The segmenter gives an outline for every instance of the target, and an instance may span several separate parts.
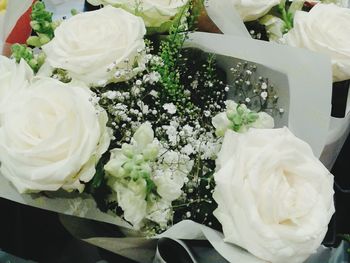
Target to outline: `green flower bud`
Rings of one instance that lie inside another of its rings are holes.
[[[256,121],[259,117],[257,113],[255,112],[250,112],[249,114],[248,112],[247,119],[248,123],[252,123]]]
[[[37,68],[38,64],[36,60],[37,59],[32,58],[34,59],[29,60],[28,63],[29,66],[34,69]]]
[[[127,157],[131,159],[132,158],[133,158],[134,153],[134,149],[132,145],[124,143],[122,146],[122,153]]]
[[[240,105],[236,107],[238,108],[236,109],[238,114],[241,115],[243,115],[246,111],[247,110]]]
[[[60,25],[60,21],[55,21],[51,23],[51,27],[53,31],[54,30]]]
[[[145,160],[149,160],[152,161],[156,159],[158,155],[159,151],[159,149],[158,145],[154,144],[149,144],[143,152],[143,153]]]
[[[132,180],[137,181],[139,179],[140,175],[140,171],[137,169],[133,169],[130,173],[130,178],[131,176]]]
[[[30,23],[30,27],[31,26],[33,30],[37,31],[40,30],[41,26],[40,25],[37,21],[31,21]]]
[[[49,42],[51,41],[49,40],[51,40],[49,36],[45,34],[42,34],[39,36],[41,45],[43,45]]]
[[[233,116],[232,120],[235,125],[237,125],[241,126],[243,123],[243,121],[242,116],[241,116],[237,114]]]
[[[215,133],[217,137],[223,137],[224,136],[227,129],[216,129]]]
[[[40,67],[44,64],[46,57],[45,53],[42,52],[38,54],[37,59],[36,57],[39,67]]]
[[[38,47],[40,47],[42,44],[40,38],[37,36],[32,36],[27,39],[27,44],[31,46]]]
[[[78,14],[79,12],[75,9],[71,9],[71,13],[73,17],[74,16]]]
[[[45,8],[45,4],[39,1],[36,1],[33,7],[33,10],[37,11],[44,10]]]
[[[230,129],[236,132],[240,132],[238,131],[240,130],[242,126],[240,125],[232,124],[230,127]]]
[[[150,178],[150,173],[148,171],[142,170],[140,172],[140,176],[143,178]]]
[[[148,172],[150,174],[152,172],[152,168],[150,167],[149,163],[145,162],[141,164],[140,167],[141,170],[144,171]]]
[[[233,119],[237,113],[235,111],[231,110],[227,110],[226,113],[227,118],[231,121],[233,121]]]
[[[123,166],[123,167],[126,173],[130,173],[134,170],[134,166],[135,166],[133,162],[131,161],[126,162]]]
[[[142,154],[139,154],[135,155],[133,159],[134,163],[138,165],[142,164],[145,160],[144,161],[144,156]]]

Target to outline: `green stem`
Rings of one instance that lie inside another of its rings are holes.
[[[293,27],[293,18],[291,18],[290,14],[286,11],[285,6],[284,4],[280,4],[278,8],[281,13],[282,17],[282,19],[285,23],[285,29],[288,31],[292,29]]]

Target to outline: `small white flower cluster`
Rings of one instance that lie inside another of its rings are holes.
[[[176,106],[172,103],[167,103],[163,105],[163,108],[170,114],[175,114],[176,112]]]
[[[146,48],[141,48],[137,50],[137,54],[135,56],[131,61],[130,58],[128,58],[124,59],[123,63],[123,67],[119,67],[120,61],[116,61],[110,64],[107,68],[107,72],[112,73],[112,78],[99,81],[99,83],[97,83],[97,86],[105,86],[107,83],[112,82],[116,82],[125,81],[129,80],[138,74],[146,70],[146,65],[148,62],[148,60],[146,52]]]
[[[178,124],[180,123],[175,120],[170,122],[170,125],[165,125],[161,128],[164,130],[167,137],[166,148],[174,147],[176,146],[180,153],[186,156],[190,159],[191,156],[199,156],[199,158],[203,160],[210,159],[214,159],[220,148],[220,141],[215,136],[212,132],[206,132],[204,128],[202,128],[199,122],[195,122],[193,126],[187,124],[183,127]]]
[[[122,216],[135,227],[152,234],[165,230],[172,224],[174,218],[189,218],[200,221],[209,226],[214,220],[205,212],[207,205],[211,205],[211,196],[214,188],[212,174],[222,141],[222,137],[215,133],[219,127],[211,123],[220,115],[226,129],[230,129],[235,124],[241,130],[251,127],[258,127],[273,122],[271,117],[267,118],[265,113],[255,113],[250,111],[246,105],[239,106],[233,102],[226,102],[227,109],[223,113],[227,94],[232,88],[212,75],[215,69],[212,60],[208,60],[199,71],[195,72],[187,77],[188,81],[184,87],[177,87],[181,93],[178,98],[174,98],[160,88],[163,81],[161,73],[163,61],[159,56],[149,54],[145,56],[146,70],[130,79],[126,85],[121,83],[105,87],[100,93],[100,104],[104,105],[110,115],[110,123],[114,129],[114,149],[110,160],[105,167],[109,178],[108,183],[114,193],[109,200],[115,203],[123,210]],[[242,63],[231,72],[237,75],[241,74],[242,80],[236,79],[238,85],[256,86],[253,80],[254,66],[242,69],[246,64]],[[258,81],[260,92],[269,91],[269,84],[265,81]],[[153,152],[152,158],[147,157],[151,148]],[[150,52],[150,48],[146,48],[146,52]],[[153,128],[147,122],[152,123]],[[247,117],[249,122],[245,123]]]
[[[194,163],[189,156],[177,151],[173,150],[169,150],[165,148],[161,148],[158,161],[155,167],[155,172],[154,181],[157,186],[157,191],[160,196],[171,204],[171,202],[179,198],[183,192],[182,191],[184,184],[187,179],[188,175],[191,171]]]
[[[114,192],[110,197],[110,201],[116,201],[124,212],[124,218],[136,228],[144,227],[145,218],[157,224],[162,230],[166,229],[172,217],[172,202],[180,197],[182,193],[182,189],[188,175],[192,169],[193,163],[190,157],[179,152],[166,148],[154,137],[154,133],[150,124],[146,122],[139,127],[133,136],[130,144],[123,144],[122,148],[117,148],[111,151],[112,155],[110,160],[105,166],[108,175],[108,183]]]
[[[228,100],[226,103],[226,111],[218,114],[212,119],[212,123],[216,130],[216,134],[221,137],[224,136],[227,130],[231,130],[242,133],[247,131],[250,128],[274,128],[274,120],[271,116],[264,112],[257,113],[252,111],[244,104],[239,105],[232,100]]]
[[[273,85],[269,83],[269,80],[260,76],[256,79],[254,74],[257,69],[257,65],[246,62],[240,62],[235,66],[230,69],[234,79],[234,85],[231,87],[234,92],[234,99],[237,103],[242,104],[246,104],[250,109],[258,112],[263,111],[268,113],[273,116],[277,113],[283,114],[284,110],[280,108],[279,110],[277,107],[279,97]]]

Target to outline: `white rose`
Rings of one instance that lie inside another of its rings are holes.
[[[287,44],[296,47],[305,48],[310,50],[328,55],[332,59],[333,77],[333,81],[342,81],[350,78],[350,9],[340,7],[333,4],[317,4],[309,13],[301,11],[296,12],[294,19],[294,28],[285,35],[284,39]]]
[[[147,27],[160,27],[165,23],[172,20],[185,6],[189,0],[141,0],[143,1],[135,0],[88,0],[89,3],[93,5],[112,5],[116,7],[120,7],[134,14],[142,17]]]
[[[333,3],[343,7],[349,7],[349,0],[318,0],[320,1],[316,1],[314,2],[318,2],[327,3],[325,4]]]
[[[239,14],[243,20],[244,21],[252,21],[257,19],[263,16],[270,11],[271,8],[277,5],[282,1],[280,0],[230,0],[233,2],[234,6]]]
[[[19,192],[54,191],[60,188],[68,190],[77,189],[81,192],[85,186],[81,183],[90,181],[95,173],[95,166],[100,157],[108,148],[110,139],[106,126],[107,116],[106,112],[94,106],[90,100],[93,93],[82,83],[73,83],[66,84],[50,78],[43,78],[36,81],[29,88],[24,90],[12,98],[12,105],[4,110],[2,127],[0,127],[0,149],[1,173],[12,182]]]
[[[142,19],[129,13],[122,9],[108,6],[99,10],[95,11],[78,14],[67,20],[63,21],[59,27],[55,30],[55,36],[53,40],[42,47],[47,56],[47,61],[52,67],[65,69],[73,79],[81,80],[90,85],[97,85],[102,86],[110,82],[115,82],[122,81],[132,76],[134,64],[139,62],[140,58],[140,52],[145,46],[143,38],[146,32],[145,26]]]
[[[333,177],[313,154],[311,148],[304,142],[297,138],[286,128],[280,129],[250,129],[246,134],[240,134],[230,131],[226,132],[223,144],[217,160],[217,170],[214,175],[216,186],[213,196],[219,207],[213,212],[222,225],[225,238],[225,242],[234,243],[244,248],[254,255],[269,262],[276,263],[298,263],[302,262],[319,247],[327,231],[327,226],[334,212],[333,195]]]
[[[33,78],[33,71],[23,59],[18,65],[15,61],[4,56],[0,56],[0,84],[1,82],[0,89],[0,115],[6,108],[8,103],[11,103],[11,96],[16,95],[21,89],[25,88],[29,85]]]

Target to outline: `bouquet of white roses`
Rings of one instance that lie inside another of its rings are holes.
[[[168,4],[148,0],[144,4],[134,1],[90,1],[107,6],[95,11],[79,13],[62,22],[52,22],[52,16],[41,2],[34,3],[31,25],[36,34],[27,39],[28,46],[14,44],[12,58],[0,57],[1,100],[0,105],[0,148],[1,172],[23,196],[48,196],[61,204],[69,203],[70,197],[62,197],[62,189],[82,198],[93,197],[103,213],[109,213],[109,218],[103,220],[136,230],[139,235],[151,237],[164,232],[174,236],[174,228],[188,231],[187,219],[224,232],[224,242],[235,244],[247,250],[258,258],[272,262],[303,262],[321,244],[333,211],[333,177],[314,155],[310,147],[291,133],[287,128],[273,129],[274,121],[282,119],[286,109],[279,105],[279,90],[269,76],[260,75],[262,65],[241,61],[223,69],[218,66],[226,60],[202,51],[210,51],[199,38],[213,36],[187,33],[195,26],[197,16],[196,5],[191,1],[172,1]],[[298,110],[290,105],[290,121],[297,116]],[[215,232],[203,227],[202,234],[207,238]],[[221,57],[232,51],[222,48]],[[316,74],[316,70],[310,68],[309,74]],[[86,217],[101,219],[95,214]],[[241,59],[253,61],[249,56]],[[296,96],[297,92],[291,91],[291,96]],[[2,195],[12,192],[7,189]],[[301,80],[297,75],[293,81]],[[252,44],[247,41],[246,49]]]

